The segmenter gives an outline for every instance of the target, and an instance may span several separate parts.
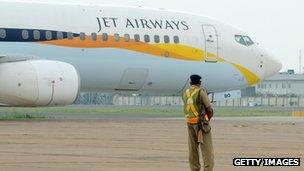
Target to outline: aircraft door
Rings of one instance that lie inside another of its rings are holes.
[[[208,62],[217,62],[218,60],[218,46],[219,44],[218,39],[218,35],[215,27],[211,25],[203,25],[204,38],[205,44],[205,61]]]
[[[149,70],[144,68],[129,68],[125,70],[119,85],[116,90],[125,91],[137,91],[141,89],[144,85],[147,79],[149,72]]]

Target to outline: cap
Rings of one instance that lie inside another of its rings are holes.
[[[201,82],[202,77],[198,75],[191,75],[190,78],[192,86],[193,85],[202,83]]]

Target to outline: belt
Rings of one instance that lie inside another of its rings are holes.
[[[198,124],[199,122],[199,118],[197,117],[193,118],[186,118],[188,124]]]

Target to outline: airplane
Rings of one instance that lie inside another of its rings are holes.
[[[39,106],[63,106],[72,104],[80,91],[98,91],[108,93],[121,93],[164,95],[179,95],[187,88],[190,74],[198,74],[202,76],[204,86],[208,92],[217,93],[241,89],[257,84],[262,80],[275,74],[282,68],[282,64],[260,45],[254,42],[248,34],[234,27],[207,17],[181,12],[150,8],[106,5],[78,4],[42,2],[27,2],[0,0],[0,103],[10,106],[34,107]]]

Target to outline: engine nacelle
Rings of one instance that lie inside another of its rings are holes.
[[[71,65],[67,63],[57,61],[41,60],[33,60],[29,61],[25,61],[5,63],[0,63],[0,103],[6,104],[10,106],[23,106],[27,107],[34,106],[60,106],[69,105],[73,103],[76,99],[80,88],[80,78],[78,73],[76,69]]]

